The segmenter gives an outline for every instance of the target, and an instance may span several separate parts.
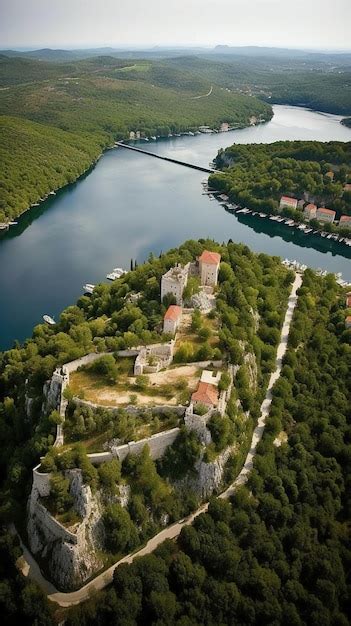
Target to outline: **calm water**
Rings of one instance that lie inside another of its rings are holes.
[[[31,335],[33,326],[40,322],[44,313],[57,316],[64,307],[75,302],[82,292],[84,282],[96,283],[105,280],[106,273],[116,266],[129,267],[131,257],[142,263],[151,251],[157,254],[190,238],[210,237],[220,241],[244,242],[254,250],[296,259],[311,266],[342,272],[345,278],[351,279],[351,248],[338,246],[318,238],[309,238],[300,233],[265,220],[230,215],[219,204],[202,195],[203,173],[121,149],[107,151],[89,175],[23,217],[18,225],[0,239],[0,349],[10,347],[15,339],[22,340]],[[292,107],[274,106],[274,120],[264,125],[228,133],[177,138],[142,144],[146,149],[207,166],[220,148],[235,143],[256,143],[298,139],[351,141],[351,131],[339,123],[340,118]]]

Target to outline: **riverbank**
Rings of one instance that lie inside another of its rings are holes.
[[[130,267],[131,258],[141,263],[147,259],[150,251],[157,256],[164,250],[175,247],[185,240],[210,237],[220,241],[232,240],[243,243],[255,251],[294,259],[315,269],[319,268],[335,273],[342,272],[345,279],[351,279],[351,248],[319,236],[307,237],[299,230],[255,216],[232,215],[202,194],[201,181],[206,177],[203,173],[127,150],[106,150],[89,174],[84,174],[80,181],[70,185],[23,215],[18,224],[0,237],[0,267],[5,268],[0,274],[0,289],[3,305],[0,309],[0,349],[10,348],[15,340],[24,341],[42,321],[42,314],[58,319],[62,310],[83,295],[83,285],[87,283],[98,284],[105,281],[106,274],[114,267]],[[287,139],[333,140],[351,141],[351,130],[341,125],[338,118],[291,107],[275,106],[273,119],[268,123],[229,132],[167,138],[157,141],[142,142],[143,149],[207,167],[220,148],[237,143],[270,143]]]

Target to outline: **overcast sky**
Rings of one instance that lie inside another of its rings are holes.
[[[212,46],[218,44],[241,45],[267,45],[272,46],[329,49],[351,49],[351,0],[120,0],[0,0],[0,48],[17,47],[94,47],[98,46],[135,47],[162,45],[199,45]]]

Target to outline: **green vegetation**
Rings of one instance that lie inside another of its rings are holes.
[[[294,59],[291,52],[283,58],[265,55],[261,50],[256,57],[242,55],[236,56],[228,54],[222,55],[207,55],[182,57],[168,60],[169,66],[189,71],[204,79],[238,93],[252,95],[272,103],[303,106],[314,110],[343,115],[351,115],[351,77],[350,64],[345,63],[344,55],[334,55],[330,62],[327,57]]]
[[[68,626],[85,626],[116,623],[147,624],[163,623],[172,624],[269,624],[345,626],[349,623],[349,575],[351,560],[348,528],[350,513],[350,427],[348,422],[351,396],[350,377],[351,333],[344,328],[344,298],[333,277],[319,278],[309,270],[305,273],[281,376],[273,391],[273,401],[264,436],[259,446],[248,485],[238,489],[231,501],[213,499],[206,514],[199,516],[192,525],[184,528],[177,543],[165,542],[154,554],[117,569],[111,587],[71,611]],[[282,432],[286,433],[286,443],[277,436]]]
[[[246,96],[230,94],[215,88],[210,98],[194,99],[199,93],[206,93],[210,86],[206,80],[200,79],[188,72],[181,72],[170,67],[165,71],[141,61],[138,72],[135,66],[128,71],[128,62],[106,57],[62,64],[46,63],[39,61],[0,57],[0,100],[1,140],[0,167],[5,174],[0,191],[0,222],[12,219],[52,190],[76,180],[100,155],[102,150],[117,140],[129,138],[129,132],[139,130],[143,136],[160,135],[194,129],[203,123],[218,127],[223,120],[243,126],[247,125],[251,115],[270,117],[272,109],[266,104]]]
[[[124,409],[111,410],[100,407],[94,409],[88,406],[78,405],[72,400],[69,404],[64,425],[65,442],[70,443],[80,440],[89,452],[102,451],[103,444],[113,439],[118,439],[121,444],[146,437],[161,431],[170,429],[177,426],[179,418],[172,410],[165,409],[162,413],[144,409],[135,415],[128,414]]]
[[[336,211],[339,218],[341,213],[351,215],[351,194],[343,189],[345,183],[351,179],[351,143],[331,142],[327,143],[296,141],[292,142],[278,142],[270,144],[235,145],[219,152],[216,161],[217,168],[223,168],[223,173],[210,175],[210,184],[224,191],[235,201],[254,210],[278,214],[280,197],[285,194],[291,194],[298,198],[302,198],[306,192],[318,206],[326,206]],[[283,209],[283,213],[298,220],[303,221],[303,210]],[[335,176],[332,180],[325,174],[332,170]]]

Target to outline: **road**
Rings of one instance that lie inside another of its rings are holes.
[[[211,84],[211,87],[208,93],[201,95],[193,97],[190,98],[192,99],[199,99],[207,97],[211,95],[213,90],[213,86]]]
[[[20,568],[23,574],[38,583],[49,599],[62,607],[69,607],[80,603],[88,599],[94,592],[102,589],[112,582],[114,570],[123,563],[132,563],[134,559],[151,553],[166,539],[177,539],[183,527],[191,524],[197,516],[207,511],[209,503],[205,503],[190,516],[168,527],[149,540],[144,547],[132,554],[127,555],[77,591],[64,593],[59,591],[48,581],[43,576],[38,565],[33,557],[21,541],[23,554],[20,560]],[[251,446],[242,469],[236,479],[219,497],[227,499],[232,495],[237,487],[246,483],[253,466],[253,462],[257,446],[261,439],[264,431],[266,419],[269,413],[272,397],[272,389],[280,375],[282,367],[282,360],[286,350],[289,332],[294,310],[298,299],[297,292],[302,282],[301,274],[296,274],[290,294],[286,313],[282,328],[280,341],[277,351],[275,369],[270,378],[265,398],[262,403],[260,416],[252,437]]]

